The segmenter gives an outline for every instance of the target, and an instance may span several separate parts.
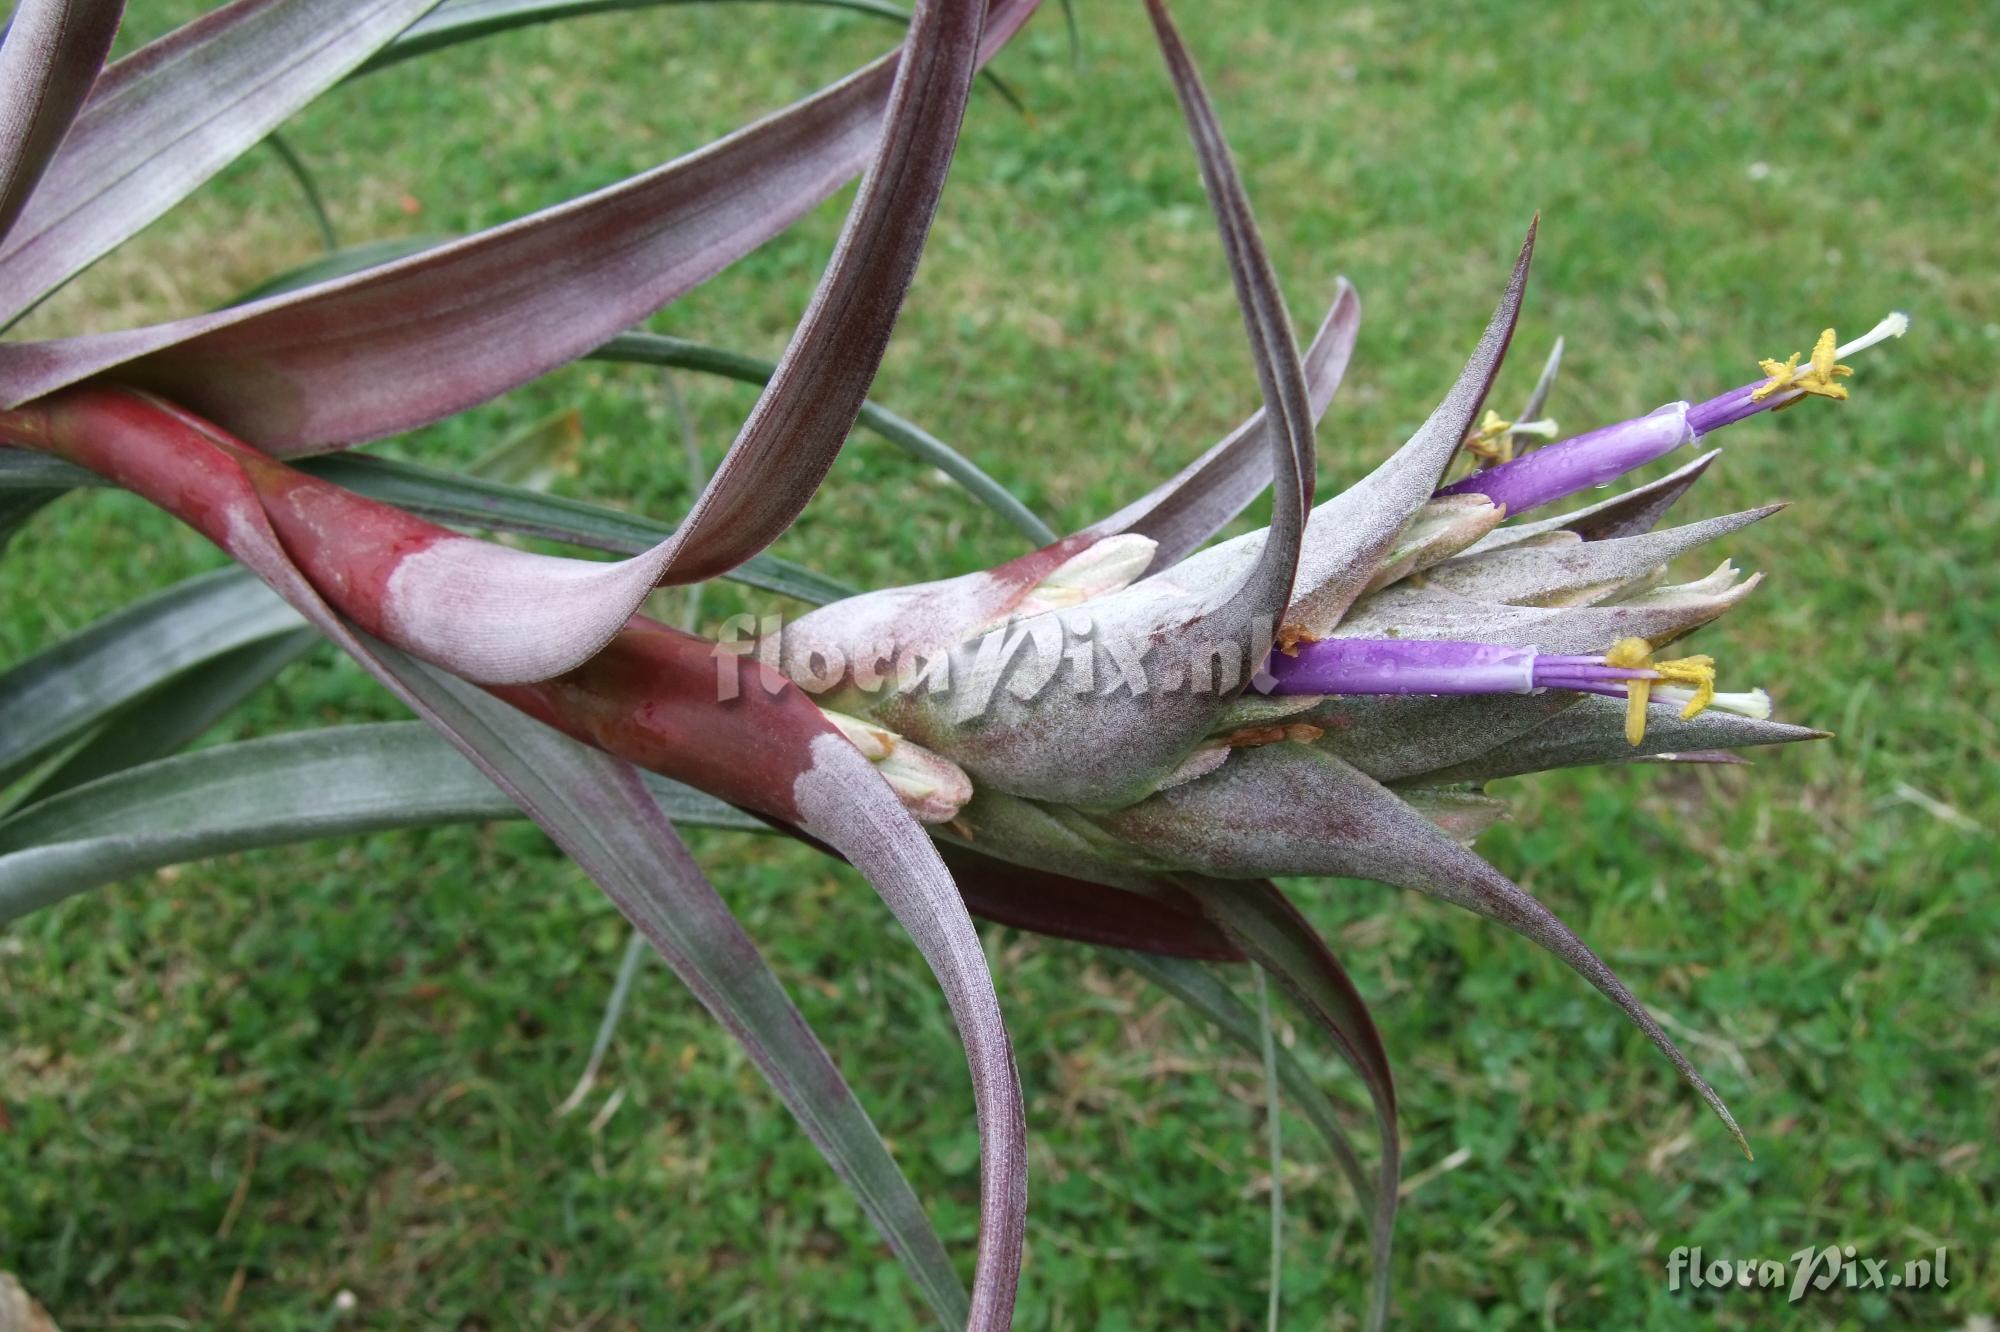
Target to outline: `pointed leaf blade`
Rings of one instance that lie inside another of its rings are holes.
[[[183,27],[105,70],[0,248],[0,320],[19,313],[170,208],[357,65],[424,12],[435,0],[238,0]]]

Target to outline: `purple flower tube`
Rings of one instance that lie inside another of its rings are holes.
[[[1481,494],[1512,516],[1572,494],[1605,484],[1692,441],[1697,433],[1691,428],[1689,403],[1675,402],[1635,419],[1608,426],[1546,446],[1513,461],[1475,473],[1437,492],[1441,495]]]
[[[1511,516],[1607,483],[1709,433],[1771,409],[1788,405],[1809,392],[1845,398],[1845,389],[1829,388],[1832,378],[1850,373],[1836,361],[1908,331],[1908,316],[1894,312],[1861,337],[1835,348],[1831,328],[1823,334],[1812,365],[1800,368],[1796,354],[1789,363],[1765,361],[1766,378],[1735,388],[1692,407],[1685,401],[1668,404],[1647,415],[1551,444],[1517,459],[1476,473],[1438,491],[1438,495],[1483,494]]]
[[[1274,652],[1266,669],[1275,682],[1268,691],[1277,694],[1415,694],[1462,695],[1527,692],[1550,687],[1622,695],[1622,680],[1657,678],[1654,671],[1609,666],[1603,657],[1539,654],[1534,649],[1463,641],[1338,638],[1300,644],[1293,654]]]

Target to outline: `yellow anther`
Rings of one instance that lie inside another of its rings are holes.
[[[1488,409],[1479,425],[1465,436],[1464,449],[1488,465],[1497,465],[1513,460],[1513,445],[1509,432],[1515,427],[1512,422],[1501,419],[1495,411]]]
[[[1714,660],[1704,654],[1666,661],[1655,662],[1652,668],[1667,682],[1692,686],[1695,695],[1684,707],[1681,714],[1682,720],[1690,720],[1708,708],[1716,695]]]
[[[1768,359],[1760,360],[1760,367],[1771,379],[1751,392],[1751,400],[1759,402],[1780,391],[1795,392],[1803,395],[1779,406],[1778,410],[1802,400],[1805,395],[1825,397],[1834,400],[1846,400],[1849,390],[1834,381],[1852,375],[1851,367],[1836,363],[1837,338],[1833,329],[1828,327],[1819,335],[1804,372],[1799,369],[1800,354],[1794,353],[1784,362]]]
[[[1799,353],[1793,353],[1785,362],[1767,358],[1760,360],[1760,368],[1771,377],[1768,382],[1752,391],[1751,396],[1752,401],[1761,401],[1777,392],[1789,388],[1796,376]]]
[[[1708,708],[1715,696],[1715,672],[1713,659],[1705,654],[1664,661],[1653,661],[1651,644],[1637,636],[1619,640],[1604,656],[1607,665],[1624,669],[1649,670],[1654,678],[1627,681],[1626,739],[1635,748],[1643,742],[1647,709],[1653,685],[1658,682],[1686,685],[1692,688],[1693,696],[1681,711],[1682,720],[1690,720]]]
[[[1652,683],[1650,678],[1626,681],[1627,701],[1625,732],[1629,743],[1636,748],[1643,740],[1647,707]],[[1606,665],[1625,669],[1645,669],[1651,666],[1651,644],[1642,637],[1628,637],[1618,641],[1605,655]]]

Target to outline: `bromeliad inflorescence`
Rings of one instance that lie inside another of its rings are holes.
[[[1002,1329],[1012,1312],[1026,1217],[1025,1125],[1018,1078],[971,911],[1061,937],[1183,960],[1251,961],[1277,977],[1366,1083],[1384,1158],[1372,1183],[1343,1155],[1356,1188],[1373,1191],[1374,1327],[1382,1326],[1400,1149],[1389,1063],[1358,990],[1269,875],[1346,875],[1429,892],[1504,924],[1557,954],[1623,1009],[1737,1133],[1727,1109],[1620,980],[1553,913],[1468,848],[1504,808],[1482,783],[1544,768],[1645,759],[1696,760],[1821,734],[1772,721],[1764,693],[1720,693],[1710,657],[1662,653],[1755,589],[1726,561],[1705,578],[1669,583],[1671,562],[1779,506],[1654,530],[1717,455],[1571,513],[1522,522],[1525,513],[1603,485],[1758,412],[1848,394],[1845,358],[1906,329],[1900,314],[1844,346],[1831,331],[1741,388],[1557,441],[1541,412],[1561,349],[1513,420],[1485,407],[1525,295],[1533,228],[1477,348],[1420,430],[1357,485],[1315,507],[1315,434],[1353,351],[1359,304],[1344,283],[1303,357],[1214,112],[1161,0],[1147,1],[1230,263],[1264,408],[1172,479],[1105,519],[992,570],[837,600],[758,642],[707,640],[636,613],[653,588],[741,572],[796,519],[858,419],[930,225],[975,72],[1028,20],[1035,0],[919,0],[902,49],[716,144],[595,193],[446,245],[153,328],[0,346],[0,441],[72,464],[56,488],[93,476],[142,494],[200,530],[387,686],[577,859],[743,1042],[857,1193],[946,1324]],[[285,460],[428,424],[587,354],[618,360],[619,334],[803,216],[865,167],[846,228],[786,353],[688,517],[666,532],[569,528],[544,505],[515,527],[628,555],[612,562],[560,558],[481,540],[430,519],[497,524],[494,489],[386,502]],[[116,0],[24,0],[0,55],[0,320],[21,314],[342,77],[488,30],[475,8],[415,0],[233,5],[106,69]],[[848,1089],[675,836],[639,769],[692,786],[698,802],[845,855],[875,886],[939,977],[968,1057],[982,1140],[980,1242],[969,1296]],[[121,834],[89,847],[0,844],[0,914],[25,910],[180,852]],[[106,709],[20,754],[17,775],[122,712]],[[1269,526],[1214,545],[1211,538],[1266,491]],[[61,804],[32,802],[11,831],[71,827]],[[0,514],[0,538],[50,496]],[[1444,485],[1461,454],[1478,465]]]

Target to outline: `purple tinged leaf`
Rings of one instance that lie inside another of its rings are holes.
[[[434,0],[237,0],[175,31],[103,71],[13,227],[0,242],[0,320],[15,316],[170,208],[369,56],[430,7]],[[29,355],[29,344],[7,349],[8,407],[92,371],[56,375],[40,388],[16,392],[15,374],[50,357]]]
[[[795,520],[831,466],[859,413],[915,271],[948,172],[981,46],[985,0],[922,0],[915,11],[889,99],[879,149],[858,193],[832,259],[773,376],[720,466],[680,529],[677,556],[668,557],[679,581],[696,581],[725,572],[776,540]],[[1009,31],[996,14],[994,29]],[[1030,3],[1017,7],[1024,20]]]
[[[1289,624],[1323,637],[1367,587],[1407,524],[1427,502],[1483,404],[1511,339],[1525,289],[1537,229],[1532,224],[1518,254],[1506,289],[1479,342],[1451,390],[1409,442],[1361,481],[1316,509],[1300,555],[1297,585],[1287,616]]]
[[[968,1328],[1001,1329],[1010,1325],[1019,1280],[1027,1204],[1025,1121],[1018,1076],[985,957],[958,890],[923,828],[908,814],[857,749],[829,733],[811,741],[812,765],[797,777],[792,792],[805,832],[837,848],[872,884],[920,948],[941,986],[958,1027],[970,1066],[981,1141],[981,1225]]]
[[[1167,898],[1041,870],[1028,869],[964,848],[947,844],[939,847],[970,912],[986,920],[1050,937],[1128,951],[1163,959],[1228,962],[1243,960],[1240,952],[1198,913]]]
[[[1495,530],[1470,549],[1468,554],[1479,554],[1560,532],[1573,533],[1587,542],[1629,536],[1650,531],[1720,455],[1720,449],[1707,452],[1669,474],[1654,481],[1571,512],[1530,523],[1509,524]]]
[[[929,829],[969,911],[983,919],[1054,938],[1158,956],[1213,961],[1242,961],[1242,954],[1194,908],[1182,890],[1156,876],[1134,875],[1126,865],[1095,854],[1071,861],[1060,870],[1039,867],[1033,854],[1017,854],[1016,846],[995,836],[996,825],[990,821],[975,823],[963,814],[951,827]],[[831,846],[787,823],[769,819],[769,825],[829,855],[840,856]]]
[[[718,471],[674,536],[631,560],[605,563],[548,557],[401,524],[409,540],[364,576],[353,568],[359,549],[390,535],[382,523],[401,517],[269,464],[247,471],[293,553],[321,585],[381,599],[362,620],[424,659],[481,684],[513,684],[549,679],[587,660],[611,640],[654,586],[664,581],[696,582],[728,571],[768,545],[797,517],[854,424],[911,278],[948,166],[977,57],[983,7],[978,0],[935,0],[918,8],[890,96],[879,158],[861,188],[829,267],[782,360]]]
[[[1391,791],[1339,759],[1305,744],[1279,744],[1241,751],[1218,772],[1100,820],[1108,830],[1196,873],[1253,879],[1270,874],[1328,874],[1363,878],[1425,892],[1504,925],[1545,948],[1603,992],[1652,1040],[1718,1115],[1741,1145],[1744,1137],[1720,1099],[1614,973],[1541,903],[1425,819]]]
[[[998,1299],[987,1262],[976,1280],[972,1320],[951,1264],[916,1199],[842,1075],[671,826],[636,768],[532,720],[489,695],[381,644],[373,644],[378,657],[425,706],[427,715],[583,868],[750,1056],[883,1234],[946,1326],[1005,1326],[1004,1321],[982,1321],[977,1311]],[[953,982],[963,983],[965,936],[980,979],[985,979],[983,956],[955,895],[947,894],[963,930],[934,924],[935,904],[912,910],[899,867],[876,866],[883,894],[935,966],[947,939],[955,960],[939,971],[950,995]],[[883,807],[868,794],[885,790],[852,747],[833,741],[866,776],[848,771],[855,805]],[[989,981],[978,1019],[1006,1047]],[[1003,1269],[1004,1299],[1011,1305],[1014,1276]]]
[[[99,75],[122,16],[123,0],[22,0],[15,8],[0,48],[0,243],[18,218]]]
[[[869,162],[900,61],[894,52],[809,98],[685,157],[619,184],[415,256],[240,306],[159,326],[60,341],[0,345],[0,405],[14,406],[89,376],[123,366],[120,377],[153,388],[282,457],[314,452],[418,427],[481,402],[578,357],[719,272],[814,208]],[[1032,13],[1037,0],[1001,0],[990,16],[980,58],[990,58]]]
[[[1226,140],[1198,74],[1162,0],[1147,0],[1148,12],[1187,124],[1230,268],[1264,402],[1265,426],[1274,477],[1272,518],[1255,565],[1228,595],[1229,624],[1247,628],[1256,617],[1276,615],[1289,602],[1316,476],[1315,415],[1291,323]],[[1221,620],[1209,627],[1223,629]]]
[[[1476,599],[1528,606],[1564,606],[1598,603],[1634,581],[1650,575],[1674,559],[1720,537],[1745,528],[1785,508],[1775,504],[1657,532],[1591,541],[1576,538],[1564,544],[1526,544],[1507,549],[1460,556],[1432,567],[1424,577],[1429,586]]]

